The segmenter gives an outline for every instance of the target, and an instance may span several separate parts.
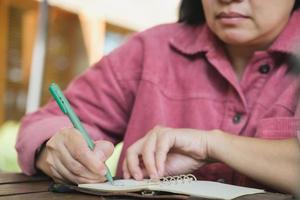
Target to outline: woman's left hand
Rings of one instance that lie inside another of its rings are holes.
[[[124,178],[128,178],[132,177],[135,179],[140,180],[144,177],[148,176],[151,178],[156,179],[162,176],[189,173],[197,169],[205,164],[205,160],[208,159],[208,131],[202,131],[194,129],[176,129],[158,126],[157,126],[146,134],[145,136],[137,141],[129,147],[123,164],[123,172]]]

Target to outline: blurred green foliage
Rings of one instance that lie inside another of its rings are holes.
[[[20,169],[17,162],[17,154],[15,148],[15,143],[19,127],[19,123],[12,121],[8,121],[3,124],[0,128],[0,169],[4,171],[13,172],[18,172],[21,170]]]
[[[112,174],[112,176],[115,176],[118,162],[119,158],[123,145],[123,143],[119,143],[118,146],[117,144],[112,155],[106,162],[106,163]]]

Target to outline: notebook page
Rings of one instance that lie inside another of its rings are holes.
[[[97,190],[105,192],[112,192],[116,191],[121,192],[133,192],[138,191],[151,189],[148,186],[159,185],[159,183],[151,181],[147,179],[140,181],[135,180],[131,179],[123,179],[121,180],[114,180],[114,184],[112,186],[109,182],[92,184],[79,184],[78,187],[88,189]]]
[[[165,183],[153,182],[147,179],[142,181],[138,181],[131,179],[127,180],[115,180],[113,185],[107,182],[103,183],[89,184],[79,184],[78,187],[92,190],[96,190],[104,192],[133,192],[145,190],[149,190],[170,192],[180,194],[184,194],[192,196],[199,197],[218,199],[223,199],[230,200],[240,196],[251,194],[262,193],[265,191],[258,189],[236,186],[217,182],[205,181],[194,181],[187,183]]]
[[[161,184],[159,188],[156,187],[158,186],[150,186],[150,188],[154,190],[158,189],[161,191],[171,192],[175,193],[191,195],[191,196],[209,198],[220,199],[224,199],[228,200],[233,199],[237,197],[249,194],[263,193],[265,191],[263,190],[258,189],[236,186],[217,182],[205,181],[195,181],[190,183],[182,184]]]

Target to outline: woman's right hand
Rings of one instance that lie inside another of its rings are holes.
[[[114,148],[111,142],[100,140],[95,142],[95,147],[93,151],[89,149],[86,142],[81,134],[74,128],[66,128],[61,130],[48,140],[37,159],[36,164],[37,168],[41,170],[55,181],[58,182],[79,184],[80,183],[88,183],[103,182],[107,179],[105,177],[106,171],[105,162],[112,153]]]

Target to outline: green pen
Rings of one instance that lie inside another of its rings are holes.
[[[71,107],[68,101],[61,90],[57,84],[53,83],[49,86],[49,90],[51,94],[64,114],[66,114],[72,123],[75,129],[76,128],[81,133],[87,143],[89,148],[92,150],[95,148],[95,145],[85,129],[82,125],[79,119]],[[107,172],[106,172],[105,176],[108,181],[112,184],[113,184],[113,178],[109,169],[106,164],[105,164]]]

